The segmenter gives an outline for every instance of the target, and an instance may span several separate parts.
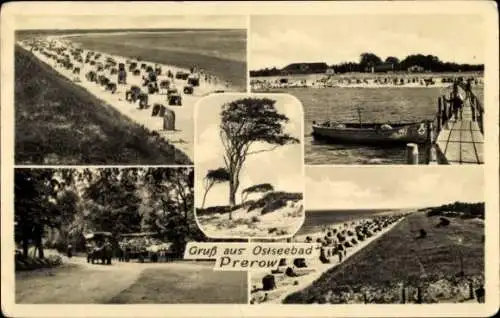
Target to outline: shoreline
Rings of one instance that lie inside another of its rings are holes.
[[[194,31],[132,31],[110,32],[86,33],[76,33],[60,35],[53,36],[61,39],[65,39],[66,41],[70,41],[74,43],[76,41],[71,41],[70,39],[66,40],[66,38],[79,38],[88,36],[93,37],[119,36],[123,35],[138,34],[159,34],[163,33],[174,34],[185,34],[203,32],[216,32],[220,30],[214,30],[198,31],[192,30]],[[218,58],[241,63],[246,63],[246,59],[238,59],[225,56],[209,55],[205,54],[206,56]],[[227,29],[230,30],[239,30],[237,29]],[[76,43],[74,44],[80,45],[80,43]],[[180,49],[179,52],[183,52]]]
[[[277,297],[266,302],[256,303],[257,304],[281,304],[285,298],[294,293],[305,289],[309,287],[317,280],[328,271],[341,264],[361,250],[365,248],[391,230],[402,221],[406,218],[402,216],[400,219],[379,232],[379,233],[349,249],[341,262],[325,263],[320,263],[319,258],[312,260],[308,260],[312,265],[307,268],[313,268],[314,271],[298,277],[290,277],[289,280],[299,282],[295,285],[282,285],[282,289],[278,287],[270,292],[277,294]],[[304,241],[306,236],[312,237],[314,243],[314,238],[325,236],[323,231],[313,233],[300,235],[292,239],[293,242],[300,242]],[[262,276],[263,272],[257,271],[249,272],[251,276],[251,280],[252,286],[255,285],[254,279],[260,278],[268,274],[267,272]],[[330,227],[339,227],[344,223],[340,222],[337,223],[326,225]],[[366,220],[371,220],[371,218],[356,219],[357,223]],[[255,293],[250,292],[251,298]],[[352,220],[347,223],[353,222]],[[261,280],[259,279],[259,285]]]
[[[163,118],[151,116],[151,108],[140,110],[136,105],[124,100],[125,91],[134,84],[142,88],[140,76],[134,76],[127,70],[127,84],[118,84],[115,94],[106,91],[99,84],[87,81],[84,75],[89,71],[95,71],[95,67],[85,63],[78,63],[74,66],[80,66],[81,70],[79,75],[74,75],[72,70],[67,70],[57,65],[56,61],[46,57],[39,50],[31,52],[37,59],[51,67],[58,73],[78,86],[83,88],[100,100],[138,124],[143,126],[152,133],[157,132],[161,138],[189,157],[193,163],[194,157],[194,106],[199,99],[217,90],[230,91],[223,83],[208,83],[202,79],[199,86],[194,91],[192,95],[183,94],[182,89],[186,82],[178,79],[173,80],[174,85],[179,88],[182,96],[182,106],[169,106],[166,100],[166,94],[149,94],[149,105],[161,104],[175,112],[175,130],[167,131],[163,129]],[[85,49],[83,47],[83,55],[90,51],[101,54],[101,60],[105,57],[113,57],[118,63],[127,61],[126,57]],[[187,69],[171,65],[142,61],[151,65],[160,65],[164,70],[168,69],[173,72],[182,71],[188,71]],[[42,38],[47,42],[54,41],[65,46],[73,46],[71,41],[68,45],[66,40],[60,40],[60,36],[50,36]],[[22,40],[16,43],[30,53],[29,45],[25,45]],[[164,74],[158,77],[158,81],[164,80]],[[105,70],[103,74],[109,75],[109,71]]]
[[[252,86],[252,90],[259,91],[281,89],[299,89],[303,88],[310,89],[317,89],[340,88],[362,88],[373,89],[396,88],[420,88],[424,89],[441,88],[451,88],[453,84],[447,83],[438,83],[436,84],[427,86],[418,84],[416,85],[411,84],[409,85],[397,85],[385,84],[381,85],[377,84],[336,84],[328,86],[316,86],[312,85],[298,86],[284,86],[262,87],[258,87],[255,85]],[[472,88],[479,88],[483,89],[485,87],[482,85],[477,85]]]

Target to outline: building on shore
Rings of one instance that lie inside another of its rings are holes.
[[[290,64],[281,70],[282,75],[286,75],[307,74],[325,74],[327,70],[329,68],[327,64],[322,62],[317,62],[319,63],[294,63]]]
[[[414,65],[412,66],[407,69],[409,71],[407,72],[414,73],[421,73],[425,71],[425,70],[422,66],[416,65]]]

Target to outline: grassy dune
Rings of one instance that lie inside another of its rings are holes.
[[[70,40],[81,44],[84,48],[132,58],[140,57],[144,60],[186,68],[198,65],[208,72],[228,81],[234,86],[245,91],[247,74],[246,64],[246,30],[219,30],[217,31],[194,31],[155,33],[147,34],[132,34],[87,35],[69,38]]]
[[[51,67],[40,62],[30,53],[16,46],[15,56],[15,164],[182,164],[189,164],[190,160],[186,155],[133,122],[85,90],[59,75]]]
[[[451,224],[446,227],[436,227],[440,217],[428,217],[423,213],[417,213],[409,216],[388,233],[338,266],[327,272],[309,287],[301,291],[290,295],[285,299],[285,303],[306,303],[313,299],[317,300],[331,291],[340,294],[347,287],[358,289],[364,287],[377,288],[381,289],[400,282],[416,285],[425,281],[433,282],[443,278],[452,279],[461,271],[460,265],[459,250],[463,256],[464,271],[467,277],[484,276],[484,225],[479,221],[472,219],[451,218]],[[420,229],[427,231],[427,237],[420,239],[416,238]],[[464,242],[459,245],[460,237]]]

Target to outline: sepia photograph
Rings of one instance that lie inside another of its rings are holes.
[[[244,238],[289,237],[297,231],[304,219],[303,191],[304,179],[302,136],[302,106],[294,96],[283,94],[216,94],[201,100],[196,107],[195,166],[196,219],[201,229],[208,237],[223,238]]]
[[[241,16],[166,16],[78,16],[74,17],[56,16],[29,16],[21,18],[16,32],[15,59],[15,160],[17,164],[73,165],[84,164],[165,164],[191,165],[193,160],[193,106],[200,98],[214,92],[229,91],[246,92],[246,18]]]
[[[272,303],[295,304],[420,304],[443,303],[482,303],[485,299],[485,233],[484,172],[481,167],[455,167],[444,170],[440,168],[414,169],[402,166],[396,173],[387,169],[368,167],[361,168],[341,167],[306,167],[306,218],[304,224],[291,241],[317,243],[319,258],[282,259],[278,267],[272,270],[251,272],[251,289],[250,304]]]
[[[247,303],[247,274],[243,272],[213,272],[213,261],[182,260],[187,242],[201,242],[207,240],[197,226],[193,212],[193,181],[194,173],[192,168],[111,168],[37,169],[17,168],[15,172],[15,212],[14,219],[15,249],[15,301],[19,304],[137,304],[141,303],[160,304],[193,303]]]
[[[315,1],[217,2],[213,1],[11,2],[1,6],[1,140],[2,314],[9,317],[323,317],[388,317],[493,316],[500,306],[499,167],[499,7],[492,1]]]
[[[303,103],[305,115],[305,163],[311,165],[348,164],[483,164],[484,105],[483,92],[484,85],[485,35],[483,20],[480,15],[416,15],[257,16],[252,16],[249,34],[249,67],[252,92],[285,92],[295,96]]]

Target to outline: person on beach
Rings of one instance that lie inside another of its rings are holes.
[[[72,245],[70,244],[68,244],[67,249],[67,256],[68,258],[72,258]]]
[[[460,118],[461,120],[462,118],[463,105],[463,101],[458,91],[458,82],[455,81],[453,85],[453,90],[449,99],[444,98],[446,103],[451,103],[452,107],[453,114],[456,120]]]
[[[472,79],[468,79],[465,87],[466,97],[466,99],[469,99],[469,101],[472,97],[471,85]]]

